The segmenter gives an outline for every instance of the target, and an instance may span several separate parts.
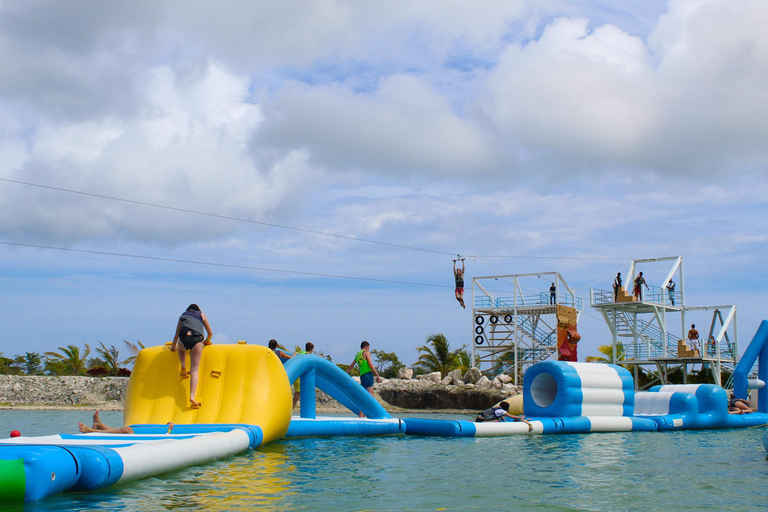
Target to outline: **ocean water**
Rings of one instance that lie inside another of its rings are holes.
[[[235,457],[91,493],[64,493],[16,510],[129,510],[133,511],[184,510],[412,511],[433,510],[481,511],[486,510],[562,511],[751,510],[768,509],[768,458],[762,443],[764,428],[737,430],[659,433],[605,433],[601,434],[467,439],[412,437],[323,438],[279,441]],[[42,435],[76,431],[77,421],[91,422],[89,411],[0,410],[0,436],[5,437],[15,428],[25,435]],[[102,412],[104,423],[121,424],[122,412]],[[404,416],[458,418],[462,416],[417,414]]]

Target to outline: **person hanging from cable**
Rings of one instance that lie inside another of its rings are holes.
[[[464,258],[459,257],[461,264],[461,269],[456,269],[456,263],[458,259],[453,259],[453,269],[455,280],[455,296],[457,300],[463,308],[466,308],[463,297],[464,289],[464,270],[465,272]]]

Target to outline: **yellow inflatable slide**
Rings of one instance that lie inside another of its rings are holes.
[[[292,394],[287,375],[279,358],[267,347],[239,342],[238,344],[210,345],[204,347],[196,399],[203,405],[198,409],[191,409],[189,401],[190,378],[181,378],[178,354],[170,351],[170,344],[143,349],[137,358],[127,387],[124,414],[124,425],[175,423],[179,424],[220,423],[241,423],[260,426],[266,443],[284,436],[291,419]]]

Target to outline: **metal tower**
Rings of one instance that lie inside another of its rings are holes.
[[[716,384],[721,385],[721,371],[733,370],[738,359],[736,305],[693,307],[686,306],[682,257],[671,257],[633,260],[620,288],[613,291],[590,289],[590,302],[592,307],[600,311],[612,335],[612,363],[634,366],[637,383],[637,367],[650,366],[659,383],[667,383],[667,375],[670,369],[681,368],[686,381],[689,365],[702,364],[710,365]],[[701,318],[701,313],[710,311],[712,315],[708,332],[704,331],[707,322],[700,322],[697,330],[701,329],[698,341],[687,340],[691,319]],[[655,283],[642,283],[639,295],[635,290],[635,281],[640,274],[640,268],[653,270],[655,275],[665,276]],[[669,282],[677,281],[672,289]],[[659,274],[659,266],[666,267]]]
[[[557,322],[558,312],[563,312],[563,308],[572,308],[577,319],[583,308],[583,302],[556,271],[542,273],[476,277],[472,279],[473,335],[472,365],[490,374],[509,373],[514,377],[514,385],[521,385],[523,372],[532,364],[551,358],[557,351]]]

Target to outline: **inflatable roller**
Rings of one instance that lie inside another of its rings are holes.
[[[524,375],[524,391],[523,395],[524,411],[527,416],[540,417],[619,416],[632,416],[634,412],[634,386],[632,377],[629,371],[617,365],[553,361],[548,361],[532,366]]]

